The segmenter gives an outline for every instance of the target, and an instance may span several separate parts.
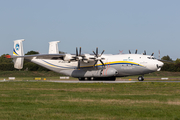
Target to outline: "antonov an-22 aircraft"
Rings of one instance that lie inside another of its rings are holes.
[[[136,75],[140,75],[138,78],[139,81],[143,81],[144,79],[143,75],[146,74],[161,70],[161,68],[164,64],[153,57],[153,53],[150,57],[150,55],[142,54],[119,54],[115,55],[107,54],[103,54],[104,52],[103,50],[101,54],[98,54],[98,48],[96,48],[96,52],[93,51],[93,54],[81,54],[81,48],[78,50],[76,47],[76,54],[59,54],[58,45],[58,41],[54,41],[49,43],[49,54],[24,55],[23,47],[23,43],[24,39],[20,39],[22,40],[15,40],[14,43],[13,55],[9,56],[9,58],[13,58],[14,62],[14,67],[17,69],[22,69],[23,65],[24,59],[44,67],[50,70],[69,76],[77,78],[81,81],[82,80],[115,80],[117,76],[118,77],[122,77]]]

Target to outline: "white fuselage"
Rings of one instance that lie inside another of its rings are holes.
[[[105,67],[99,62],[97,63],[95,67],[93,67],[93,66],[95,62],[93,61],[86,62],[82,61],[81,62],[81,71],[86,72],[89,74],[93,71],[94,72],[98,70],[103,70],[103,72],[104,78],[108,69],[113,69],[117,70],[117,74],[113,75],[116,76],[123,76],[138,75],[142,75],[157,71],[159,71],[163,65],[164,64],[151,56],[138,54],[120,54],[118,55],[102,55],[101,57],[106,59],[102,60],[105,65]],[[77,67],[78,63],[77,61],[73,61],[69,62],[64,60],[58,60],[40,59],[36,59],[36,57],[34,57],[31,61],[53,71],[71,76],[72,76],[73,71],[77,71]],[[87,74],[83,73],[83,75],[79,75],[86,77],[85,75]],[[92,75],[95,73],[90,74]]]
[[[22,40],[15,40],[14,43],[13,53],[12,57],[14,61],[14,67],[17,69],[22,69],[23,67],[23,63],[24,59],[32,62],[42,66],[53,71],[74,77],[79,78],[79,80],[93,78],[97,78],[97,80],[106,78],[116,80],[113,78],[120,77],[134,75],[142,75],[157,71],[159,71],[163,65],[163,63],[159,61],[152,56],[137,54],[126,54],[112,55],[104,54],[104,49],[101,54],[98,54],[98,48],[96,48],[96,52],[93,51],[94,55],[86,54],[81,54],[81,48],[80,46],[79,53],[77,47],[76,50],[76,54],[59,54],[58,45],[56,44],[60,41],[56,41],[50,42],[49,53],[50,54],[24,55],[23,47],[23,43],[24,39],[20,39]],[[141,76],[139,76],[138,80],[142,81],[144,78]]]

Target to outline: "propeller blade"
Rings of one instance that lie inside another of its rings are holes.
[[[101,54],[102,57],[102,53],[103,54],[105,50],[103,50]]]
[[[150,55],[153,56],[155,54],[153,53]]]
[[[146,52],[145,49],[143,55],[146,55]]]
[[[94,59],[95,60],[97,58],[88,58],[90,59]]]
[[[79,49],[79,56],[81,56],[81,46]]]
[[[135,54],[137,54],[137,50],[136,48]]]
[[[96,54],[93,50],[93,52],[96,57]]]
[[[94,66],[92,67],[95,67],[96,63],[97,65],[98,60],[96,60]]]
[[[129,49],[129,54],[131,54],[131,51]]]
[[[80,69],[80,59],[78,62],[78,69]]]
[[[93,66],[94,68],[95,66],[98,62],[99,60],[101,62],[104,67],[105,65],[102,60],[106,59],[105,58],[101,58],[101,57],[105,51],[104,49],[100,55],[98,53],[98,46],[96,49],[96,54],[93,50],[94,56],[95,54],[94,58],[88,58],[90,59],[94,59],[95,62]]]
[[[98,58],[98,46],[96,49],[96,55]]]
[[[105,65],[101,59],[100,62],[101,62],[104,67]]]
[[[72,61],[77,60],[74,58],[72,59],[69,60]]]
[[[161,68],[160,67],[157,63],[156,67],[157,65],[157,68]]]
[[[78,48],[76,46],[76,56],[78,56]]]
[[[74,59],[70,59],[70,61],[74,60],[79,62],[78,63],[77,68],[80,69],[80,61],[82,60],[83,62],[83,56],[81,56],[81,46],[79,49],[79,55],[78,52],[78,48],[76,46],[76,56],[72,58]]]

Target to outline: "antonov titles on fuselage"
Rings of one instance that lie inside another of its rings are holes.
[[[76,47],[76,54],[59,54],[58,45],[58,41],[54,41],[49,43],[49,54],[26,55],[24,55],[23,48],[23,43],[24,39],[20,39],[22,40],[15,40],[14,43],[13,55],[8,57],[13,58],[14,62],[14,67],[17,69],[22,69],[23,65],[24,59],[44,67],[50,70],[69,76],[77,78],[80,80],[115,80],[117,76],[118,77],[122,77],[136,75],[140,75],[138,78],[139,82],[144,80],[143,75],[157,71],[161,71],[160,70],[163,65],[163,63],[154,58],[153,55],[137,54],[121,54],[115,55],[103,54],[104,52],[103,50],[101,54],[98,54],[98,48],[96,48],[96,52],[93,51],[93,54],[81,54],[81,48],[78,50]]]

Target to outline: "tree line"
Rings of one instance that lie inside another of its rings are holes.
[[[167,56],[163,56],[161,59],[164,63],[164,65],[161,70],[162,71],[180,72],[180,59],[177,58],[174,62],[167,54]],[[11,58],[8,59],[4,57],[9,54],[4,54],[0,56],[0,71],[13,71],[18,70],[14,68],[14,66],[13,59]],[[36,64],[26,61],[24,61],[24,65],[22,70],[25,71],[49,71],[49,70]],[[39,52],[34,51],[30,51],[25,54],[26,55],[39,54]],[[63,52],[59,51],[61,52],[59,53],[65,53]]]
[[[161,70],[164,71],[176,72],[180,72],[180,60],[178,57],[174,62],[168,55],[161,58],[161,59],[164,63],[164,65]]]
[[[5,56],[9,54],[3,54],[0,58],[0,71],[15,71],[18,69],[14,68],[14,66],[13,59],[11,58],[6,58]],[[49,71],[49,70],[43,67],[31,62],[25,61],[24,62],[24,63],[22,71]],[[39,52],[34,51],[30,51],[28,52],[24,55],[28,55],[39,54]]]

